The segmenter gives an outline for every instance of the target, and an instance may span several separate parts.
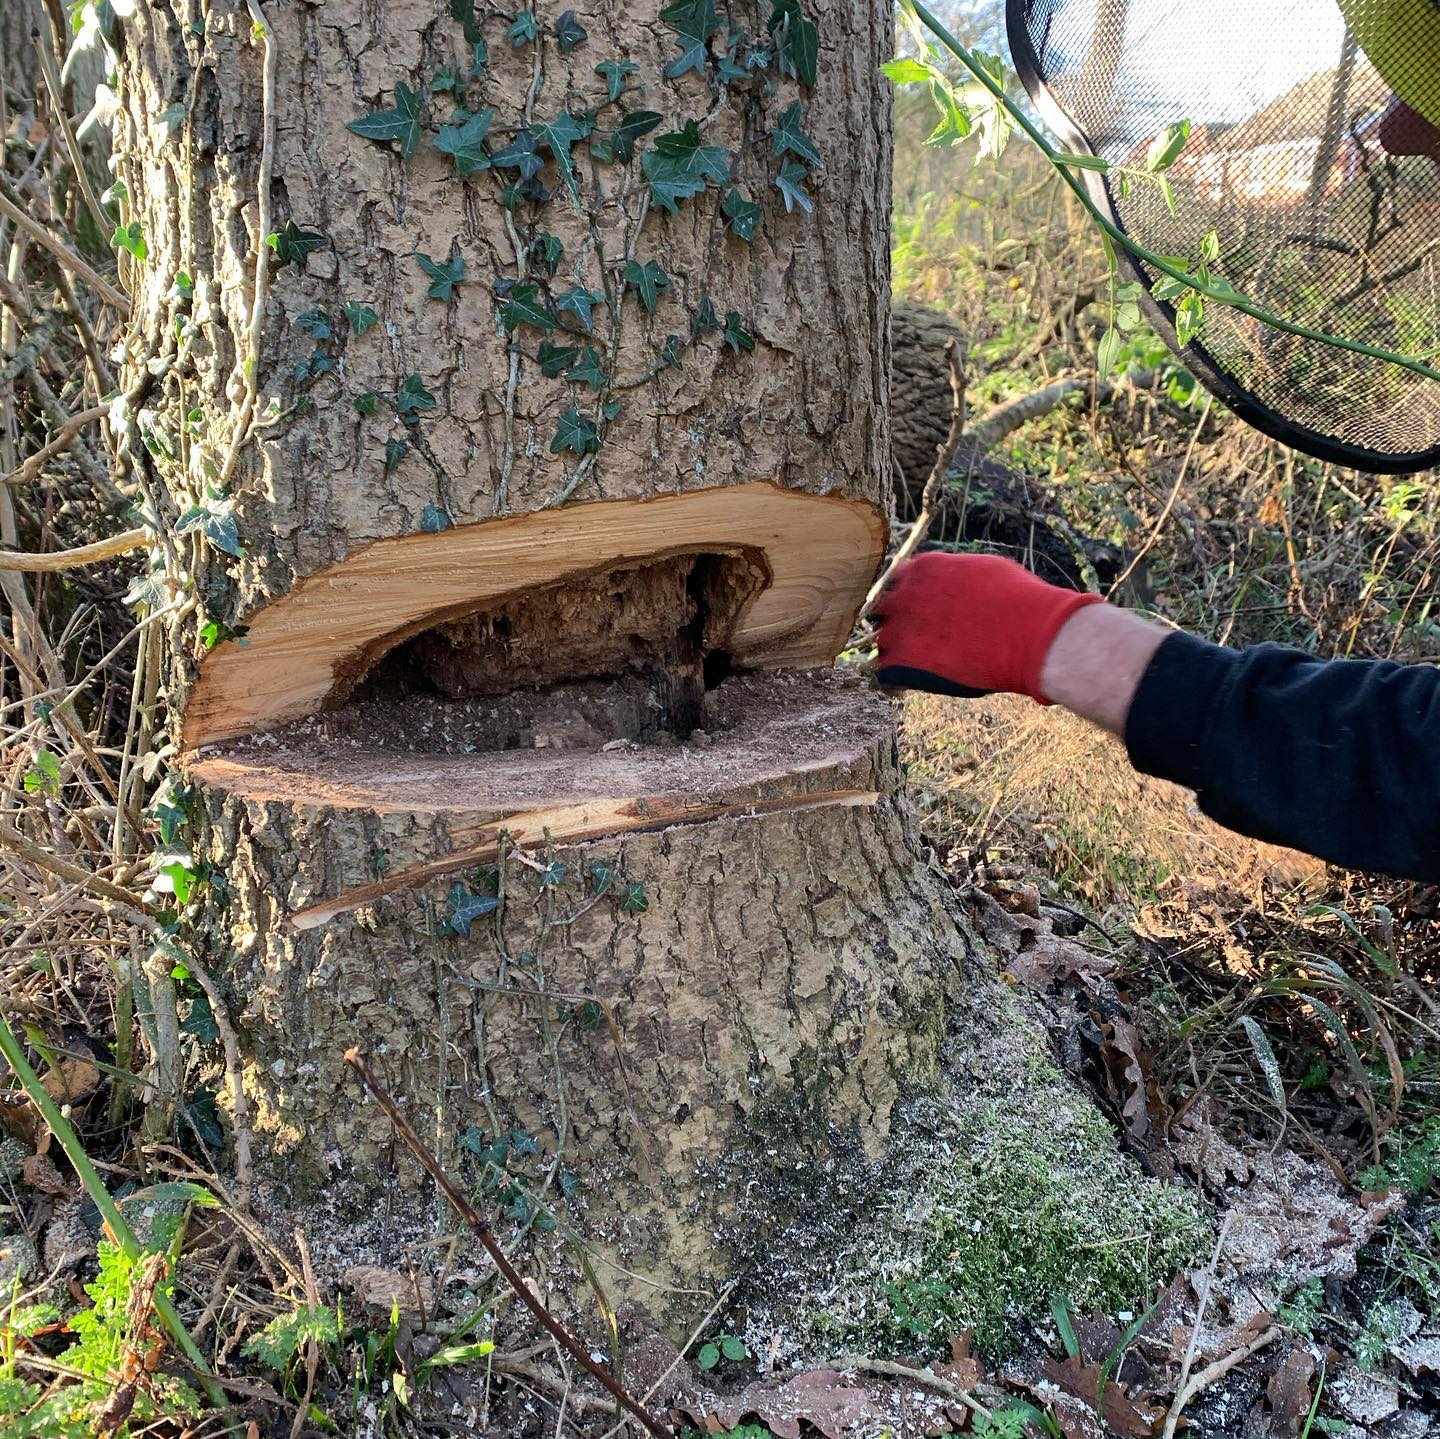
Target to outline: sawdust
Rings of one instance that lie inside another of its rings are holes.
[[[683,742],[657,731],[647,740],[594,745],[594,714],[572,688],[509,697],[503,721],[489,702],[414,696],[415,708],[354,706],[208,749],[191,767],[192,776],[257,800],[315,801],[388,811],[458,810],[503,813],[600,796],[713,795],[743,785],[774,782],[802,792],[807,773],[831,775],[836,765],[851,761],[862,780],[878,745],[891,743],[890,703],[864,682],[836,671],[778,672],[733,677],[704,696],[700,731]],[[583,741],[488,751],[477,742],[500,725],[526,725],[537,739],[565,721],[565,736]],[[637,701],[618,685],[584,693],[596,702],[615,700],[605,714]],[[415,727],[401,731],[396,715],[411,717]]]

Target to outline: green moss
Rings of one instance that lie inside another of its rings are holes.
[[[1081,1310],[1132,1308],[1204,1248],[1208,1231],[1190,1194],[1149,1181],[1120,1152],[1099,1114],[1056,1085],[987,1101],[965,1116],[955,1128],[945,1162],[917,1171],[912,1157],[895,1178],[910,1196],[901,1214],[915,1219],[906,1238],[909,1255],[896,1255],[894,1271],[883,1287],[890,1314],[878,1316],[882,1329],[939,1346],[966,1327],[973,1327],[977,1343],[990,1353],[1004,1349],[1016,1318],[1044,1316],[1057,1298]]]
[[[763,1136],[765,1160],[751,1160],[748,1182],[797,1216],[786,1232],[761,1234],[741,1221],[733,1237],[740,1256],[761,1270],[747,1299],[755,1338],[779,1333],[784,1358],[817,1359],[844,1351],[944,1353],[950,1338],[971,1327],[980,1348],[994,1356],[1009,1349],[1019,1320],[1044,1318],[1057,1298],[1081,1310],[1119,1311],[1143,1306],[1154,1290],[1208,1251],[1212,1233],[1194,1194],[1149,1178],[1120,1149],[1107,1121],[1050,1060],[1046,1039],[1006,990],[988,984],[975,989],[949,1036],[943,1075],[903,1100],[892,1117],[890,1152],[881,1165],[868,1164],[857,1143],[833,1134],[822,1155],[797,1140],[796,1126],[776,1111],[752,1116],[750,1154]]]

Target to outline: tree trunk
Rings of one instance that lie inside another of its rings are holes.
[[[135,422],[121,455],[162,522],[152,599],[173,598],[168,695],[193,796],[187,810],[207,949],[233,1000],[269,1201],[299,1213],[322,1269],[414,1252],[436,1228],[436,1197],[341,1058],[358,1043],[433,1145],[520,1231],[552,1230],[606,1267],[604,1292],[632,1298],[679,1336],[705,1307],[695,1290],[743,1269],[810,1212],[796,1174],[824,1168],[833,1223],[866,1187],[831,1173],[841,1150],[879,1174],[901,1095],[935,1089],[952,1016],[1005,1010],[906,814],[888,703],[823,670],[841,648],[883,552],[888,426],[889,4],[863,0],[616,7],[477,20],[468,0],[404,0],[379,8],[269,2],[262,25],[232,0],[197,15],[175,0],[138,8],[119,36],[122,170],[149,258],[133,269]]]

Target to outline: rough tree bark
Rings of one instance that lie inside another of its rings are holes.
[[[797,673],[833,661],[881,558],[890,467],[887,415],[890,5],[874,0],[615,6],[481,18],[468,0],[246,5],[159,0],[121,27],[118,154],[150,258],[133,274],[132,390],[140,404],[122,456],[161,520],[152,598],[174,600],[167,695],[180,737],[210,959],[233,997],[269,1196],[300,1211],[322,1265],[395,1255],[435,1230],[434,1195],[340,1059],[352,1042],[368,1049],[427,1137],[517,1226],[578,1236],[604,1266],[605,1292],[633,1298],[678,1335],[705,1305],[695,1291],[756,1258],[810,1203],[786,1178],[844,1148],[879,1166],[901,1095],[936,1086],[953,1016],[1005,1009],[907,815],[887,703],[830,673]],[[988,1061],[983,1073],[990,1087],[1025,1083]]]

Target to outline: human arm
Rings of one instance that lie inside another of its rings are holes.
[[[1399,666],[1386,661],[1322,661],[1268,644],[1244,652],[1230,651],[1044,584],[1023,569],[992,557],[926,554],[909,564],[882,601],[877,672],[880,682],[961,694],[1007,689],[1063,705],[1122,736],[1136,768],[1194,789],[1201,809],[1222,824],[1257,838],[1301,848],[1335,863],[1425,880],[1440,880],[1440,670],[1428,665]]]

